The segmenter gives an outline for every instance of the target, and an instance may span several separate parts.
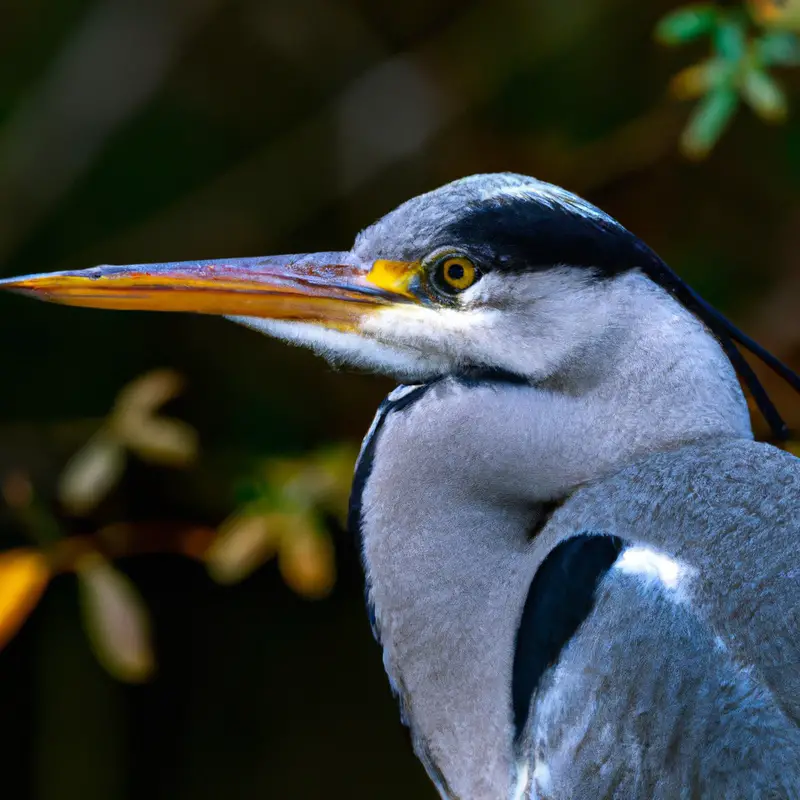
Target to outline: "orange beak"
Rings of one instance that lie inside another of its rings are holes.
[[[106,265],[84,270],[49,273],[0,280],[0,288],[61,304],[96,308],[159,311],[176,311],[231,316],[240,316],[321,323],[341,330],[351,330],[367,314],[395,304],[419,302],[409,289],[416,265],[405,262],[378,261],[366,267],[350,251],[214,261],[196,261],[120,266]]]

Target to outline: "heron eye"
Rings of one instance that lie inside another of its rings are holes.
[[[460,256],[446,256],[439,261],[434,272],[434,282],[439,290],[448,294],[454,294],[465,290],[474,284],[481,275],[473,263],[468,258]]]

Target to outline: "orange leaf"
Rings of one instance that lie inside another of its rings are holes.
[[[4,647],[13,637],[36,606],[50,578],[50,570],[47,560],[41,552],[30,548],[19,548],[0,553],[0,648]]]

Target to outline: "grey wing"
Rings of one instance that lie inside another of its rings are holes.
[[[800,731],[766,686],[759,683],[753,671],[737,663],[720,639],[683,594],[674,562],[663,561],[645,548],[628,548],[597,586],[595,607],[562,652],[557,663],[544,674],[531,706],[524,742],[528,797],[561,800],[572,798],[648,798],[800,798]]]

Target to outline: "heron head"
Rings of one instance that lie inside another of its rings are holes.
[[[502,370],[530,378],[543,378],[605,327],[612,311],[602,300],[602,283],[654,257],[636,238],[600,210],[558,187],[515,174],[473,175],[408,201],[359,234],[350,251],[282,256],[101,267],[23,277],[0,282],[1,287],[63,304],[101,308],[182,311],[223,315],[278,337],[313,348],[333,361],[365,367],[407,379],[419,379],[476,368]]]
[[[782,424],[731,341],[754,345],[689,289],[640,239],[598,208],[562,188],[522,175],[504,173],[469,176],[407,201],[360,233],[349,251],[296,255],[102,267],[0,280],[0,287],[61,303],[102,308],[193,312],[222,315],[271,335],[314,349],[330,360],[416,381],[477,370],[500,371],[535,383],[556,376],[567,366],[588,362],[597,345],[624,331],[632,300],[626,287],[639,286],[639,299],[652,290],[665,303],[672,303],[671,295],[701,318],[721,339],[727,355],[755,391],[756,399],[775,429]],[[758,348],[756,353],[800,387],[800,379]]]

